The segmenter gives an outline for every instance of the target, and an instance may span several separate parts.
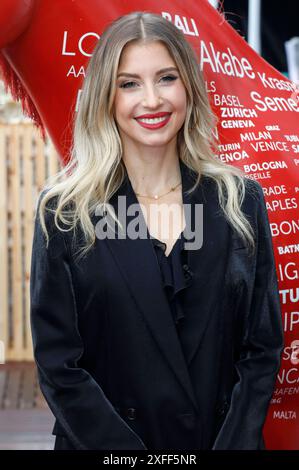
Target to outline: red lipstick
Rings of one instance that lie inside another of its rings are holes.
[[[135,119],[146,118],[155,118],[164,117],[171,114],[170,112],[158,112],[160,113],[151,114],[147,114],[141,115],[136,117]]]
[[[137,118],[135,118],[139,125],[147,129],[154,130],[159,129],[163,127],[169,122],[171,115],[171,113],[157,113],[155,114],[148,114],[140,116]],[[162,122],[154,123],[150,123],[144,122],[140,119],[154,119],[156,118],[166,118],[161,121]]]

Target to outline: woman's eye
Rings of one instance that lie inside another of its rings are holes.
[[[167,76],[162,77],[162,80],[167,81],[174,81],[178,78],[177,76],[169,75]]]
[[[162,81],[170,82],[175,81],[178,77],[173,75],[169,75],[161,78]],[[132,82],[127,82],[120,84],[120,88],[131,88],[135,87],[136,83],[131,81]]]
[[[124,83],[123,83],[119,86],[122,88],[132,88],[133,85],[134,87],[135,83],[136,82],[126,82]]]

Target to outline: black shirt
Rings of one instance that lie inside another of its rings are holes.
[[[185,238],[182,231],[172,248],[172,249],[168,256],[165,255],[166,247],[165,243],[151,236],[151,239],[154,246],[161,273],[162,282],[167,296],[173,317],[176,326],[181,325],[185,316],[182,306],[183,291],[192,284],[192,274],[187,264],[187,253],[184,247]]]

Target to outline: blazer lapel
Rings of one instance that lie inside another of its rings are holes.
[[[192,229],[195,230],[195,225],[199,229],[198,224],[202,223],[202,244],[201,248],[187,251],[187,264],[192,276],[189,286],[184,293],[184,312],[185,316],[180,331],[180,336],[188,367],[194,357],[196,352],[200,345],[210,320],[216,315],[222,307],[224,299],[225,275],[229,250],[229,228],[218,203],[217,186],[210,178],[202,177],[200,183],[194,192],[189,195],[185,191],[194,184],[195,173],[190,171],[182,162],[183,188],[183,198],[184,204],[190,204],[193,216],[195,204],[201,204],[203,212],[202,220],[192,219]]]

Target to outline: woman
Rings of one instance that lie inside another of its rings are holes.
[[[256,183],[245,178],[239,169],[224,164],[214,157],[213,128],[215,124],[194,50],[176,27],[158,15],[136,12],[119,18],[104,32],[89,62],[74,130],[72,157],[65,168],[40,196],[34,234],[31,277],[31,318],[34,349],[41,388],[56,420],[53,432],[57,437],[55,449],[179,449],[259,449],[263,447],[262,430],[280,363],[283,337],[272,242],[262,188]]]

